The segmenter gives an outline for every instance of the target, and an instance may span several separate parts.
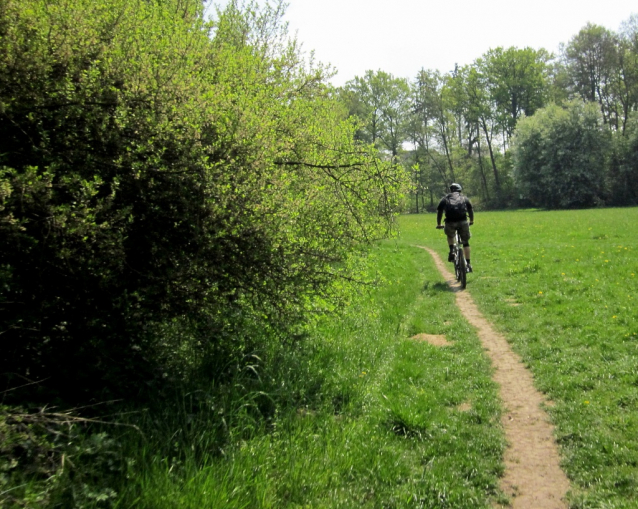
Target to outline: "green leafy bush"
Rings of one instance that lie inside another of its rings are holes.
[[[117,441],[105,433],[89,429],[90,421],[77,417],[71,412],[56,412],[52,408],[33,412],[20,407],[10,407],[2,405],[0,409],[0,506],[5,507],[26,507],[30,508],[56,506],[83,508],[88,507],[97,507],[112,500],[117,495],[113,487],[114,479],[123,475],[127,467]]]
[[[536,112],[533,116],[522,119],[518,124],[514,147],[514,176],[523,201],[530,205],[551,208],[577,208],[588,207],[603,204],[606,194],[605,182],[606,162],[609,150],[609,132],[603,127],[601,114],[596,104],[573,101],[564,108],[553,104]]]
[[[241,355],[268,331],[288,330],[324,301],[339,296],[339,281],[351,277],[356,246],[388,233],[404,177],[396,168],[380,161],[373,150],[354,143],[354,129],[325,83],[325,69],[305,62],[295,42],[287,37],[280,4],[257,10],[252,4],[241,8],[234,2],[212,23],[204,23],[199,1],[57,0],[1,0],[0,11],[0,327],[3,333],[2,373],[47,380],[43,387],[72,398],[100,397],[104,389],[131,397],[167,373],[169,361],[182,354],[188,356],[177,364],[192,372],[221,365]]]
[[[638,118],[635,114],[630,117],[624,132],[618,132],[613,135],[613,148],[610,159],[608,180],[610,193],[609,202],[615,205],[638,205]]]

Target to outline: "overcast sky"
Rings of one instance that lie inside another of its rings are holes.
[[[627,0],[536,0],[532,1],[500,0],[288,0],[289,5],[286,17],[292,33],[296,32],[306,51],[314,50],[317,60],[331,64],[339,71],[332,83],[340,85],[369,69],[389,72],[398,77],[413,78],[421,67],[446,72],[453,70],[455,62],[461,65],[469,64],[488,50],[498,46],[544,48],[557,54],[560,42],[567,43],[588,21],[615,31],[632,13],[638,13],[638,2]]]

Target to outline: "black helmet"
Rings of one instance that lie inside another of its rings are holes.
[[[459,192],[462,190],[462,186],[461,185],[456,183],[452,183],[450,186],[450,191],[453,192]]]

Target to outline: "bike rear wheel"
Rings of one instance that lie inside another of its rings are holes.
[[[458,271],[460,276],[459,282],[460,281],[462,289],[466,289],[467,279],[467,265],[465,257],[462,249],[460,249],[459,258],[459,267]]]
[[[461,283],[462,290],[466,288],[467,278],[467,264],[464,253],[464,249],[462,246],[462,240],[459,232],[457,229],[456,235],[455,258],[455,272],[457,281]]]

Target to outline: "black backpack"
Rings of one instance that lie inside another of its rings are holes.
[[[467,215],[467,209],[466,200],[464,196],[457,192],[447,194],[445,208],[446,218],[452,221],[461,221],[466,219]]]

